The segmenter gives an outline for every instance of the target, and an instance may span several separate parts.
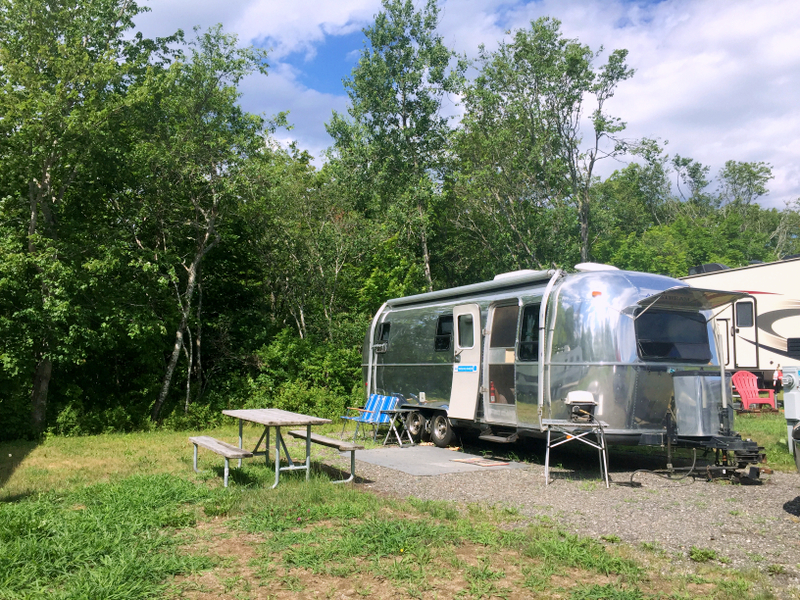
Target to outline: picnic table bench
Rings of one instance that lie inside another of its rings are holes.
[[[193,461],[193,467],[195,472],[199,472],[197,467],[198,457],[198,446],[201,446],[224,457],[225,461],[224,466],[224,487],[228,487],[229,467],[229,459],[239,459],[252,457],[253,453],[209,436],[197,436],[188,438],[194,444]]]
[[[292,430],[287,433],[294,438],[304,439],[311,442],[322,445],[335,448],[342,452],[349,451],[351,464],[350,471],[350,476],[346,479],[339,480],[331,483],[345,483],[353,481],[355,477],[355,450],[365,449],[363,445],[358,445],[354,443],[338,439],[328,437],[302,430]]]

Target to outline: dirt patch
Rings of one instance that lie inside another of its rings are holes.
[[[286,568],[281,555],[268,551],[270,539],[277,534],[249,534],[238,530],[232,522],[222,517],[200,523],[192,532],[192,540],[183,547],[183,552],[211,556],[216,564],[212,569],[190,576],[175,578],[172,589],[176,597],[203,600],[326,598],[336,600],[348,600],[367,597],[377,600],[463,598],[506,598],[510,600],[523,600],[533,598],[569,598],[577,588],[613,586],[616,590],[637,587],[651,593],[668,595],[678,593],[692,597],[714,594],[715,586],[695,576],[687,577],[681,571],[685,565],[675,567],[668,556],[639,555],[639,562],[648,564],[649,577],[627,584],[623,576],[608,575],[573,567],[552,568],[552,560],[547,557],[526,557],[515,551],[470,542],[431,550],[432,555],[419,562],[414,556],[360,557],[350,560],[347,565],[328,565],[327,573],[301,568]],[[319,527],[330,529],[330,523],[317,523],[303,531],[311,534]],[[630,555],[631,547],[609,548],[609,552]]]
[[[250,591],[260,578],[250,564],[258,555],[257,546],[263,540],[258,536],[230,529],[225,520],[217,518],[211,521],[199,522],[194,530],[194,540],[181,549],[186,554],[209,556],[217,564],[213,569],[188,576],[176,577],[173,583],[175,588],[181,591],[180,597],[199,600],[228,599],[239,598],[238,593],[242,591]],[[268,596],[254,596],[259,598]]]

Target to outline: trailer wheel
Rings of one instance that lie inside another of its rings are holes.
[[[796,424],[793,429],[790,441],[794,444],[794,458],[797,470],[800,472],[800,424]]]
[[[406,428],[414,440],[423,440],[426,436],[427,420],[423,414],[415,411],[409,414]]]
[[[454,433],[445,414],[438,413],[434,416],[431,425],[431,441],[438,447],[444,448],[450,445],[454,438]]]
[[[800,442],[796,441],[794,441],[795,446],[794,449],[794,458],[797,470],[800,472]]]

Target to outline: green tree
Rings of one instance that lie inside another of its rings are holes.
[[[532,23],[530,28],[516,31],[511,42],[503,42],[495,52],[480,51],[480,75],[465,93],[466,112],[459,141],[458,195],[468,199],[468,210],[462,210],[464,223],[480,238],[486,230],[494,237],[488,242],[503,239],[502,247],[511,253],[516,245],[525,255],[514,261],[521,265],[530,261],[541,267],[556,257],[561,261],[571,253],[563,244],[552,244],[553,240],[572,237],[565,209],[571,206],[575,212],[570,220],[577,225],[580,260],[588,260],[590,243],[589,224],[595,166],[600,159],[624,152],[627,147],[615,136],[624,129],[624,123],[608,114],[605,106],[620,82],[632,76],[633,72],[625,63],[627,51],[613,51],[604,65],[595,70],[593,63],[599,54],[575,40],[562,37],[558,20],[543,18]],[[583,146],[581,120],[588,100],[593,102],[591,116],[593,138],[588,149]],[[484,227],[487,221],[494,226],[488,230]]]
[[[784,209],[780,214],[780,220],[778,225],[773,234],[776,256],[781,259],[789,255],[800,254],[800,198],[791,203],[787,203]]]
[[[444,96],[459,92],[465,65],[463,61],[454,62],[455,54],[446,48],[441,38],[436,32],[439,10],[435,0],[429,0],[421,11],[416,11],[411,0],[383,0],[383,11],[376,15],[374,24],[364,30],[367,41],[358,64],[345,82],[350,100],[349,119],[335,112],[327,128],[334,141],[334,158],[342,163],[340,171],[354,187],[361,206],[390,215],[399,230],[417,238],[428,288],[432,288],[430,241],[431,233],[431,213],[439,192],[439,177],[446,160],[450,130],[447,117],[441,115]]]
[[[123,215],[133,223],[133,240],[142,251],[140,261],[158,264],[163,279],[174,289],[178,320],[174,325],[175,339],[165,370],[160,391],[152,407],[151,418],[157,421],[169,393],[174,372],[182,351],[186,355],[187,368],[185,410],[190,403],[192,374],[198,371],[202,317],[202,266],[206,255],[220,243],[220,223],[238,204],[244,189],[243,164],[264,150],[265,121],[261,118],[244,112],[237,103],[240,93],[237,86],[244,77],[254,72],[266,73],[265,53],[252,48],[238,48],[236,36],[225,34],[219,25],[200,35],[190,45],[190,57],[176,61],[148,80],[146,93],[151,100],[146,109],[151,123],[135,151],[141,181],[139,187],[127,191],[125,205],[137,207],[136,215]],[[191,322],[196,326],[193,340]]]
[[[638,147],[644,151],[644,162],[634,162],[614,173],[604,181],[595,185],[592,190],[593,195],[591,219],[592,228],[595,233],[592,243],[593,258],[601,262],[612,262],[612,256],[621,245],[628,243],[629,236],[641,236],[651,228],[672,223],[675,200],[671,192],[668,159],[654,141],[644,141]]]
[[[247,192],[246,214],[253,230],[250,240],[255,258],[263,270],[270,296],[275,298],[274,314],[280,319],[281,325],[292,325],[301,338],[333,340],[337,337],[337,328],[346,314],[358,313],[356,293],[360,285],[361,265],[375,245],[378,233],[372,222],[355,208],[352,195],[346,193],[327,168],[318,171],[310,163],[310,157],[305,153],[292,153],[274,148],[264,160],[252,166],[251,176],[265,184],[250,186]]]
[[[720,183],[718,193],[721,205],[749,206],[768,193],[767,183],[774,178],[770,164],[763,162],[741,162],[729,160],[721,170],[719,175]]]
[[[35,432],[43,430],[54,360],[78,362],[91,340],[92,311],[84,311],[80,301],[94,275],[85,265],[103,258],[91,256],[106,229],[103,222],[95,218],[103,202],[103,191],[125,182],[119,151],[125,146],[126,130],[120,125],[136,97],[134,91],[156,51],[165,46],[125,34],[140,10],[134,2],[115,0],[1,0],[0,5],[0,149],[2,170],[4,225],[11,242],[5,246],[3,271],[16,277],[17,304],[5,308],[6,323],[13,323],[4,357],[5,368],[30,373],[32,426]],[[91,238],[95,244],[84,245]]]
[[[704,190],[711,184],[709,179],[710,167],[703,165],[693,159],[676,154],[672,160],[672,166],[676,175],[676,186],[681,201],[680,212],[694,218],[708,214],[716,208],[714,198]]]

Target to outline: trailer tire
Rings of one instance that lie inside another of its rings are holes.
[[[796,466],[798,472],[800,472],[800,442],[796,441],[793,443],[795,444],[794,449],[794,458]]]
[[[431,440],[437,447],[444,448],[448,447],[453,440],[455,435],[445,414],[438,413],[432,419],[430,432]]]
[[[800,424],[796,424],[792,430],[791,441],[794,445],[793,450],[794,458],[797,470],[800,472]]]
[[[428,425],[426,417],[420,412],[415,411],[408,415],[407,429],[413,439],[423,441],[428,436],[426,429]]]

